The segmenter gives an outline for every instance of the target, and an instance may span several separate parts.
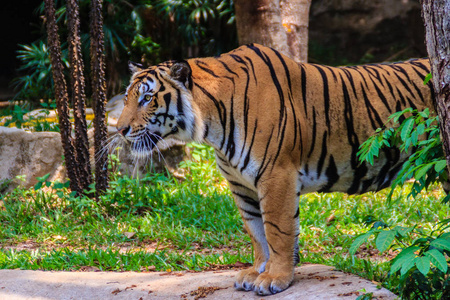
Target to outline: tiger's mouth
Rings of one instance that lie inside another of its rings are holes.
[[[131,148],[131,152],[135,155],[141,156],[150,155],[156,147],[157,148],[158,148],[157,143],[162,140],[162,138],[158,132],[153,133],[149,131],[145,131],[135,138],[131,140],[127,140],[130,144]]]

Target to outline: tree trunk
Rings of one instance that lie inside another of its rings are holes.
[[[107,158],[108,152],[106,148],[107,132],[105,119],[106,119],[105,109],[106,103],[105,61],[105,57],[102,9],[103,0],[92,0],[91,7],[91,46],[90,50],[91,60],[92,84],[94,111],[95,116],[94,123],[95,170],[96,190],[100,194],[107,190],[108,184],[108,177]]]
[[[83,72],[83,61],[81,52],[80,31],[79,9],[77,0],[67,0],[67,11],[69,35],[69,60],[71,67],[72,99],[74,112],[75,134],[75,147],[78,170],[78,177],[82,190],[88,190],[92,180],[90,164],[89,147],[89,143],[87,133],[87,128],[85,108],[85,82]]]
[[[435,92],[435,98],[437,110],[440,122],[441,137],[444,147],[448,169],[450,170],[450,0],[422,0],[422,15],[425,23],[427,50],[430,58],[432,74],[432,79]]]
[[[291,56],[296,62],[307,63],[308,45],[308,35],[309,13],[311,2],[311,0],[281,0],[281,10],[282,24],[286,32],[287,38],[287,42]]]
[[[244,45],[242,44],[256,43],[271,47],[289,56],[289,49],[287,43],[287,39],[286,32],[282,25],[280,6],[280,0],[251,0],[235,0],[235,13],[239,44]]]
[[[78,178],[77,164],[74,154],[73,140],[71,134],[72,129],[69,116],[68,97],[67,87],[63,71],[63,66],[61,56],[61,51],[57,25],[56,22],[54,0],[45,0],[45,11],[50,57],[52,68],[52,74],[54,82],[55,95],[59,120],[60,133],[64,152],[65,161],[67,172],[70,182],[70,186],[71,190],[77,192],[78,194],[82,192],[79,185]]]

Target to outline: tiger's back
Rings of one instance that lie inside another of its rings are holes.
[[[288,156],[292,163],[298,165],[298,171],[301,193],[318,192],[343,192],[351,194],[375,191],[388,187],[398,172],[406,156],[396,149],[383,150],[379,158],[373,166],[358,161],[356,154],[360,145],[379,128],[383,127],[391,113],[411,107],[421,110],[433,107],[433,92],[431,83],[422,84],[430,68],[428,59],[418,59],[399,63],[341,67],[331,67],[313,64],[298,64],[272,49],[250,44],[218,57],[189,60],[197,87],[203,93],[208,93],[208,88],[217,94],[217,104],[208,107],[209,112],[221,119],[221,127],[211,130],[221,138],[207,136],[212,134],[209,129],[205,138],[213,140],[211,144],[220,144],[216,148],[220,167],[224,173],[243,175],[250,185],[256,186],[264,163],[274,163],[281,157]],[[248,157],[250,146],[255,162]],[[216,85],[211,86],[209,80],[212,76]]]

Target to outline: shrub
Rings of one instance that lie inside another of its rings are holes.
[[[409,227],[403,227],[384,223],[383,221],[367,222],[371,229],[354,240],[350,248],[350,253],[354,254],[360,246],[374,236],[375,244],[379,251],[383,252],[390,248],[398,249],[400,251],[396,257],[390,261],[390,276],[399,276],[398,293],[405,299],[446,299],[450,297],[450,281],[448,263],[448,258],[450,254],[450,233],[445,231],[450,227],[450,219],[446,219],[428,228],[421,228],[416,225]],[[434,183],[448,180],[447,167],[440,138],[438,118],[427,109],[421,112],[409,108],[390,116],[389,120],[394,127],[378,129],[376,133],[361,145],[359,153],[360,160],[373,164],[381,149],[385,147],[398,147],[402,152],[412,153],[403,165],[397,177],[392,184],[392,189],[388,196],[388,201],[391,201],[395,186],[403,186],[407,181],[413,180],[412,187],[408,197],[418,197],[421,192],[427,189]],[[448,202],[449,194],[441,201]]]

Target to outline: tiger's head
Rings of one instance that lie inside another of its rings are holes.
[[[117,124],[117,130],[131,146],[131,153],[135,156],[147,156],[166,139],[174,139],[182,141],[198,140],[198,136],[202,126],[199,110],[192,101],[192,71],[187,61],[174,62],[170,61],[148,68],[144,68],[138,64],[130,62],[129,67],[133,74],[129,85],[126,90],[124,101],[124,108]]]

